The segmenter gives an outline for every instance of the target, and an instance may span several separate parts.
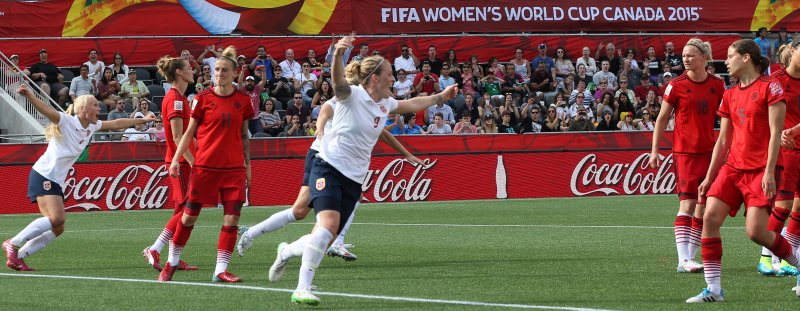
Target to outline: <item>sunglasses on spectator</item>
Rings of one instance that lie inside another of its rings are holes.
[[[294,97],[294,99],[302,99],[302,97]]]
[[[599,84],[603,85],[608,83],[606,82],[600,82]]]
[[[409,50],[407,49],[401,49],[401,52],[406,52]]]

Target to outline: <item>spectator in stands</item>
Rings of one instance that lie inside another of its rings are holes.
[[[164,129],[163,122],[161,119],[155,121],[155,126],[148,129],[147,132],[150,133],[152,138],[157,142],[162,142],[166,141],[166,134]]]
[[[260,96],[265,87],[267,80],[264,72],[262,69],[261,74],[262,75],[260,81],[256,84],[255,77],[251,76],[244,78],[241,75],[238,79],[238,90],[243,93],[247,94],[250,98],[250,103],[254,112],[261,111],[261,100]],[[248,127],[251,135],[264,132],[258,113],[254,115],[248,122]],[[242,64],[241,67],[242,71],[247,70],[248,66],[247,64]]]
[[[214,84],[212,73],[212,68],[211,66],[207,64],[203,64],[202,66],[202,70],[199,75],[196,81],[203,84],[204,88],[208,88],[214,86],[213,82]]]
[[[30,76],[30,73],[24,65],[19,64],[19,56],[16,54],[14,54],[9,57],[9,59],[14,66],[10,66],[9,70],[7,71],[13,74],[19,74],[21,73],[27,76]],[[16,68],[13,67],[16,66]]]
[[[404,130],[405,126],[402,117],[396,114],[389,113],[387,116],[387,119],[384,126],[384,129],[393,135],[400,135],[405,134]]]
[[[236,81],[238,81],[239,77],[243,77],[252,76],[253,74],[249,69],[246,56],[242,55],[238,55],[237,58],[237,68]]]
[[[656,91],[650,89],[642,102],[640,102],[639,109],[637,109],[637,115],[641,115],[645,109],[649,111],[652,119],[655,120],[660,110],[660,101],[657,101]]]
[[[601,42],[595,55],[595,58],[597,62],[608,61],[609,65],[608,71],[614,73],[618,72],[621,68],[622,64],[621,50],[617,50],[614,44],[612,43],[605,44]],[[606,52],[602,55],[600,55],[602,50]]]
[[[661,85],[659,88],[658,94],[656,94],[660,97],[663,97],[664,92],[669,84],[673,77],[673,74],[670,72],[666,72],[662,75],[661,79],[662,79]]]
[[[400,68],[405,71],[408,80],[414,82],[417,71],[417,66],[421,65],[419,59],[413,54],[412,49],[405,44],[401,45],[401,56],[395,58],[394,63],[394,68],[399,72]]]
[[[536,121],[542,121],[543,117],[541,113],[537,116],[533,117],[532,111],[537,108],[539,112],[544,111],[544,107],[540,104],[537,97],[533,96],[529,96],[526,100],[521,109],[520,114],[521,119],[524,123],[530,121],[532,117],[536,119]]]
[[[456,53],[453,49],[451,49],[447,51],[447,56],[443,64],[449,66],[450,69],[451,67],[451,71],[458,71],[459,75],[461,72],[461,63],[459,63]]]
[[[636,98],[638,102],[644,102],[647,95],[649,91],[658,92],[658,88],[651,85],[650,75],[642,75],[640,79],[640,85],[634,88],[634,93]]]
[[[140,114],[146,117],[151,117],[155,118],[156,117],[155,113],[151,111],[150,106],[151,105],[150,101],[143,97],[135,107],[133,113],[129,116],[134,119],[137,114]],[[154,122],[150,122],[145,124],[149,127],[154,126]]]
[[[607,83],[607,87],[610,91],[614,91],[618,88],[616,75],[610,71],[610,64],[608,60],[602,60],[601,63],[601,71],[596,73],[593,77],[593,81],[596,85],[600,85],[601,80],[605,80]]]
[[[642,62],[642,68],[648,68],[650,75],[650,80],[654,83],[657,81],[659,76],[662,72],[662,60],[659,59],[656,54],[655,47],[651,45],[648,47],[647,52]]]
[[[497,97],[503,97],[500,92],[501,83],[496,79],[493,71],[488,71],[485,77],[480,80],[481,84],[481,88],[482,88],[484,92],[484,96],[488,95],[492,98]]]
[[[634,108],[638,107],[638,102],[636,99],[634,92],[630,89],[628,87],[629,82],[627,78],[623,77],[619,79],[619,88],[615,93],[616,98],[617,96],[618,98],[620,94],[626,94],[628,99],[634,107]]]
[[[590,91],[586,89],[586,85],[584,81],[579,81],[577,87],[574,91],[570,93],[568,103],[572,105],[579,103],[586,107],[587,109],[591,109],[594,105],[595,100]],[[589,118],[593,117],[592,111],[589,111]]]
[[[412,113],[404,114],[404,119],[407,121],[403,129],[404,134],[409,135],[423,135],[427,134],[416,122],[416,115]]]
[[[444,102],[440,102],[432,106],[427,109],[427,115],[429,124],[433,124],[437,115],[441,116],[443,122],[451,127],[455,125],[454,112],[452,108],[448,105],[445,105]]]
[[[271,80],[273,77],[274,70],[272,69],[277,67],[277,62],[272,58],[270,54],[267,54],[265,46],[258,46],[256,53],[257,56],[253,58],[249,65],[249,70],[255,70],[259,66],[263,66],[267,79]]]
[[[291,116],[287,114],[287,118],[289,121],[285,129],[286,135],[290,137],[295,136],[293,137],[307,136],[306,130],[305,126],[301,122],[301,116],[297,114]],[[302,103],[302,98],[298,101]],[[310,124],[310,118],[309,121]]]
[[[484,93],[482,97],[478,100],[478,110],[479,116],[491,115],[495,119],[499,119],[499,111],[495,107],[495,106],[492,102],[491,96],[487,93]],[[505,97],[501,95],[503,98]]]
[[[636,56],[636,50],[632,49],[627,49],[622,60],[624,64],[624,60],[629,60],[631,68],[635,69],[644,70],[644,68],[638,64],[638,63],[635,58]]]
[[[278,136],[282,131],[283,133],[284,124],[275,108],[275,104],[270,100],[264,102],[265,110],[260,112],[258,116],[261,122],[262,127],[264,131],[274,137]]]
[[[579,69],[580,65],[585,65],[585,75],[592,76],[598,70],[595,59],[590,56],[590,48],[585,46],[582,50],[582,56],[577,59],[575,65]],[[582,79],[586,77],[581,76]]]
[[[302,98],[302,96],[299,92],[295,92],[293,99],[287,106],[286,113],[286,122],[288,125],[292,125],[291,117],[296,115],[299,116],[299,120],[301,125],[305,128],[307,128],[311,120],[310,116],[311,112],[310,108],[304,105]]]
[[[542,132],[561,132],[562,130],[560,126],[562,122],[561,121],[557,114],[557,109],[555,104],[551,104],[547,109],[547,113],[544,119],[544,127],[542,128]]]
[[[469,111],[463,111],[461,115],[460,121],[456,124],[454,128],[453,133],[457,135],[462,134],[477,134],[477,125],[473,125],[471,122],[471,116]]]
[[[616,125],[616,116],[620,115],[616,111],[618,108],[618,104],[614,98],[614,95],[610,92],[606,92],[601,95],[601,99],[597,101],[596,114],[594,115],[602,115],[606,112],[612,113],[613,118]]]
[[[728,82],[729,82],[726,89],[730,89],[730,88],[734,87],[739,84],[738,77],[730,76],[728,76]],[[662,91],[661,89],[659,94],[663,94],[663,89]]]
[[[134,107],[138,106],[138,103],[140,100],[149,96],[149,91],[143,82],[136,79],[137,75],[136,71],[128,71],[128,81],[121,85],[120,96],[128,102],[130,102]]]
[[[427,134],[452,134],[452,129],[450,124],[444,122],[444,118],[442,114],[437,112],[434,116],[434,121],[429,125],[427,130]]]
[[[456,112],[456,115],[463,115],[464,111],[470,114],[470,122],[474,124],[479,120],[481,113],[480,115],[478,107],[475,103],[473,95],[468,93],[464,97],[464,106],[459,107]],[[468,66],[463,68],[469,68]]]
[[[772,41],[768,37],[769,33],[767,27],[760,27],[757,32],[756,37],[754,40],[759,47],[761,52],[761,56],[769,58],[770,60],[774,60],[773,56],[774,54],[774,46]]]
[[[617,111],[620,115],[620,120],[624,119],[622,115],[622,113],[626,112],[632,115],[635,111],[635,109],[627,93],[621,93],[619,94],[618,94],[616,98],[617,98]]]
[[[530,113],[528,117],[524,119],[522,126],[520,128],[521,133],[539,133],[544,132],[545,124],[542,118],[541,113],[542,110],[537,103],[536,105],[531,105]]]
[[[587,73],[587,68],[585,64],[579,64],[577,67],[577,73],[574,78],[574,81],[584,81],[587,85],[588,87],[590,84],[594,87],[592,76]]]
[[[529,82],[532,71],[530,62],[524,58],[524,51],[521,47],[517,47],[515,51],[515,58],[510,60],[509,63],[513,65],[514,71],[518,74],[523,78],[525,83]]]
[[[280,102],[279,106],[284,107],[290,106],[292,98],[292,94],[289,87],[290,83],[288,79],[283,76],[282,69],[280,66],[274,68],[273,74],[273,78],[269,80],[268,85],[269,92],[271,96]],[[287,124],[291,121],[287,119]],[[302,95],[301,100],[302,102]]]
[[[293,84],[294,77],[298,74],[302,72],[302,68],[300,64],[295,60],[294,55],[294,51],[291,49],[286,49],[285,54],[286,59],[278,64],[282,70],[282,77],[287,78],[290,84]]]
[[[520,133],[518,127],[516,123],[512,121],[512,113],[509,111],[502,111],[501,114],[501,123],[497,125],[497,132],[504,134],[516,134]]]
[[[556,88],[556,92],[559,93],[568,94],[572,94],[575,89],[576,83],[575,84],[575,79],[576,75],[575,74],[571,74],[567,76],[561,81],[558,84]],[[586,85],[585,81],[583,85]]]
[[[356,54],[358,55],[352,57],[352,61],[357,61],[361,62],[365,58],[369,57],[369,48],[367,43],[363,42],[359,44],[359,54]]]
[[[536,64],[536,69],[531,77],[529,85],[528,85],[531,92],[548,93],[555,91],[555,85],[553,82],[555,78],[547,68],[546,62],[541,61],[539,62],[532,62]]]
[[[461,81],[459,90],[465,97],[468,93],[474,97],[480,95],[478,91],[480,86],[480,78],[476,75],[475,75],[471,66],[467,64],[463,64],[462,66]]]
[[[121,140],[124,141],[152,141],[153,139],[150,133],[147,132],[148,127],[145,122],[145,124],[136,124],[133,128],[129,128],[123,132],[124,134]],[[146,117],[141,113],[137,113],[131,118],[138,119]]]
[[[124,118],[129,118],[130,116],[125,110],[125,104],[122,99],[118,99],[115,105],[115,109],[111,110],[107,116],[107,121],[111,121]],[[119,141],[122,137],[122,135],[111,135],[109,140]],[[115,132],[122,132],[125,130],[118,130]]]
[[[322,82],[323,81],[327,81],[330,86],[331,82],[331,68],[330,63],[326,61],[322,63],[322,70],[320,76],[318,77],[317,84],[317,89],[319,89]]]
[[[503,112],[508,112],[510,119],[510,124],[517,125],[520,119],[520,113],[518,108],[517,99],[511,94],[506,94],[504,104],[499,107],[499,112],[502,118]]]
[[[424,66],[425,61],[427,61],[430,66],[430,71],[434,72],[435,73],[441,72],[441,69],[443,65],[443,63],[440,59],[436,58],[436,48],[433,44],[428,47],[428,52],[427,57],[423,60],[422,61]],[[421,67],[418,69],[423,70]],[[428,93],[431,94],[432,96],[432,93]]]
[[[622,131],[637,131],[637,127],[635,123],[634,125],[633,118],[633,113],[629,112],[621,112],[620,117],[621,121],[618,122],[617,127]]]
[[[596,128],[597,131],[616,131],[620,129],[617,126],[618,121],[612,120],[612,112],[606,110],[602,112],[602,118],[600,119]]]
[[[476,55],[475,55],[470,56],[470,57],[467,65],[471,68],[473,75],[474,75],[480,79],[484,77],[484,73],[483,68],[479,63],[478,59]]]
[[[627,78],[628,84],[628,89],[632,90],[639,85],[639,83],[643,77],[649,76],[649,69],[645,68],[645,71],[632,67],[632,62],[633,60],[629,58],[625,58],[623,61],[623,68],[617,74],[617,79]]]
[[[413,86],[413,82],[408,79],[406,71],[403,69],[399,69],[397,72],[397,81],[394,82],[393,87],[393,97],[399,100],[408,99],[413,96],[412,90]]]
[[[481,123],[479,127],[479,133],[484,134],[496,134],[498,133],[498,129],[495,121],[495,117],[490,114],[485,114],[487,115],[483,115],[483,118]]]
[[[670,81],[665,82],[665,78],[664,78],[666,73],[670,73],[669,77],[672,78],[677,77],[677,75],[671,72],[671,70],[669,64],[664,64],[662,67],[662,71],[663,73],[658,77],[656,87],[657,85],[660,89],[663,85],[664,88],[669,82]]]
[[[88,54],[89,60],[83,64],[87,65],[89,69],[89,78],[97,81],[102,78],[102,72],[106,65],[101,61],[98,60],[98,53],[96,49],[90,49]]]
[[[422,66],[422,73],[416,76],[414,82],[416,93],[420,96],[426,96],[435,94],[440,92],[441,90],[439,87],[438,79],[437,75],[431,72],[432,68],[431,64],[428,60],[424,60]]]
[[[492,56],[489,60],[487,66],[486,74],[487,76],[490,72],[491,73],[496,77],[500,77],[504,76],[505,73],[504,66],[500,65],[498,60],[496,57]]]
[[[316,59],[316,55],[314,50],[313,49],[309,49],[307,53],[307,59],[304,61],[310,64],[311,71],[312,75],[313,73],[318,79],[322,72],[322,64]]]
[[[121,84],[128,82],[128,78],[129,68],[128,66],[124,64],[124,60],[122,55],[118,52],[114,54],[113,62],[110,66],[113,71],[117,81]]]
[[[39,53],[39,62],[30,67],[31,79],[38,84],[44,93],[53,98],[56,99],[58,104],[64,106],[68,98],[69,90],[63,83],[63,76],[58,67],[53,64],[48,62],[48,53],[45,49],[41,49]]]
[[[330,81],[322,81],[318,90],[315,94],[312,100],[311,107],[321,107],[324,102],[329,99],[332,99],[334,95],[333,90],[330,85]]]
[[[19,65],[19,55],[13,54],[9,58],[13,66],[8,66],[3,74],[7,77],[7,81],[8,85],[6,85],[7,90],[15,90],[18,86],[22,84],[24,80],[23,76],[30,76],[30,72],[26,68],[24,65]]]
[[[681,55],[675,53],[674,48],[674,44],[671,42],[667,42],[665,46],[665,63],[669,65],[670,71],[679,76],[684,70]]]
[[[576,92],[575,96],[571,98],[569,109],[570,117],[576,119],[581,110],[585,111],[587,115],[587,119],[593,122],[594,120],[594,114],[592,108],[592,101],[586,99],[591,97],[587,96],[586,92]]]
[[[192,69],[196,72],[199,67],[200,69],[200,67],[193,55],[187,50],[182,50],[181,53],[180,57],[189,64]]]
[[[294,77],[294,89],[299,90],[301,94],[306,105],[310,105],[312,101],[312,97],[308,95],[310,90],[316,90],[315,84],[316,86],[317,77],[311,73],[311,64],[306,62],[302,64],[302,72],[298,74]]]
[[[451,85],[456,84],[456,80],[452,77],[450,75],[450,66],[445,64],[442,68],[440,75],[438,78],[439,89],[442,90]],[[454,106],[452,102],[456,99],[454,97],[454,99],[448,102],[448,104],[452,107]]]
[[[596,84],[597,88],[594,95],[595,100],[599,100],[602,95],[603,94],[607,92],[614,92],[608,88],[608,83],[606,78],[599,80],[599,84]]]
[[[641,113],[641,120],[638,125],[638,129],[644,131],[653,131],[654,129],[655,124],[651,117],[651,113],[649,109],[644,109]]]
[[[106,67],[103,71],[103,74],[100,80],[97,84],[97,99],[107,106],[110,112],[117,101],[121,99],[119,93],[121,90],[121,86],[114,76],[113,71],[110,67]]]
[[[562,47],[558,47],[556,50],[555,66],[556,72],[556,77],[560,79],[564,79],[571,74],[575,74],[575,68],[572,63],[567,54],[566,55],[566,50]]]
[[[593,131],[596,129],[594,125],[590,120],[586,109],[584,106],[578,105],[577,115],[575,119],[571,123],[569,126],[568,131],[572,132],[575,131]]]
[[[556,93],[551,103],[555,104],[557,113],[557,116],[563,120],[569,117],[568,102],[569,96],[565,94],[561,93]]]
[[[80,68],[80,75],[72,80],[70,84],[69,91],[69,95],[73,103],[77,98],[78,96],[87,95],[97,95],[97,81],[89,77],[89,65],[83,64]]]
[[[202,65],[207,65],[209,69],[213,69],[215,65],[217,59],[222,53],[224,49],[224,46],[215,47],[215,45],[211,45],[206,47],[202,54],[198,57],[202,60]],[[215,74],[216,74],[214,70],[210,70],[210,78],[203,82],[208,88],[210,84],[205,81],[215,81]],[[206,57],[210,52],[211,56]]]

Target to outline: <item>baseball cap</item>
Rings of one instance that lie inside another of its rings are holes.
[[[252,76],[247,76],[245,80],[248,81],[253,80],[254,82],[255,78]]]
[[[493,118],[493,115],[491,114],[485,114],[483,118],[485,119],[489,119]]]
[[[668,72],[667,72],[662,75],[665,77],[670,76],[668,77],[673,77],[672,73]]]
[[[10,56],[9,59],[15,58],[19,59],[19,56],[16,54],[14,54]]]
[[[143,118],[145,117],[143,113],[139,112],[138,112],[134,115],[134,119]]]
[[[546,48],[546,44],[544,43],[540,43],[538,47],[539,49]]]
[[[237,59],[240,58],[245,58],[246,60],[247,57],[243,55],[238,55]]]
[[[42,53],[47,53],[47,50],[45,49],[40,49],[39,53],[41,54]]]

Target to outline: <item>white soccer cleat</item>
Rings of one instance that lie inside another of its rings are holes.
[[[295,290],[291,297],[291,301],[298,304],[317,305],[320,303],[320,299],[312,293],[310,289],[299,289]]]
[[[344,259],[346,261],[355,261],[358,257],[354,254],[353,254],[346,248],[342,245],[333,245],[329,247],[327,251],[327,255],[333,257],[340,257]]]
[[[250,229],[244,226],[240,228],[240,236],[236,246],[237,253],[240,257],[243,256],[245,252],[251,248],[253,243],[253,239],[246,233]]]
[[[677,267],[677,272],[680,273],[695,273],[702,272],[703,270],[703,266],[693,260],[683,260]]]
[[[281,253],[284,248],[290,244],[283,242],[278,245],[276,258],[275,261],[269,270],[269,278],[270,282],[277,282],[281,279],[288,261],[284,261],[281,257]]]
[[[695,303],[716,302],[724,302],[724,291],[720,290],[720,294],[715,294],[706,288],[704,288],[701,293],[696,296],[690,298],[686,300],[686,303]]]

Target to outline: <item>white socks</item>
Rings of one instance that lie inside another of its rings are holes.
[[[289,208],[282,211],[275,213],[265,220],[253,226],[245,233],[252,239],[254,239],[262,234],[274,231],[284,227],[289,224],[296,221],[291,208]]]
[[[292,258],[302,256],[306,246],[312,234],[307,234],[295,241],[285,247],[284,248],[281,253],[281,258],[283,261],[287,261]]]
[[[42,234],[24,244],[18,251],[18,258],[23,259],[37,252],[42,249],[54,240],[56,236],[50,229]]]
[[[51,221],[46,217],[40,217],[33,221],[26,227],[10,240],[11,244],[19,247],[23,245],[29,241],[39,236],[43,233],[52,229]]]
[[[333,235],[326,229],[322,227],[317,227],[314,232],[309,235],[308,242],[303,252],[302,263],[300,270],[297,289],[310,289],[316,270],[324,257],[328,244],[333,237]]]
[[[357,209],[360,203],[359,201],[355,206],[353,211],[349,217],[341,231],[334,242],[333,242],[332,246],[339,245],[344,245],[344,239],[352,223],[355,216],[356,209]]]

